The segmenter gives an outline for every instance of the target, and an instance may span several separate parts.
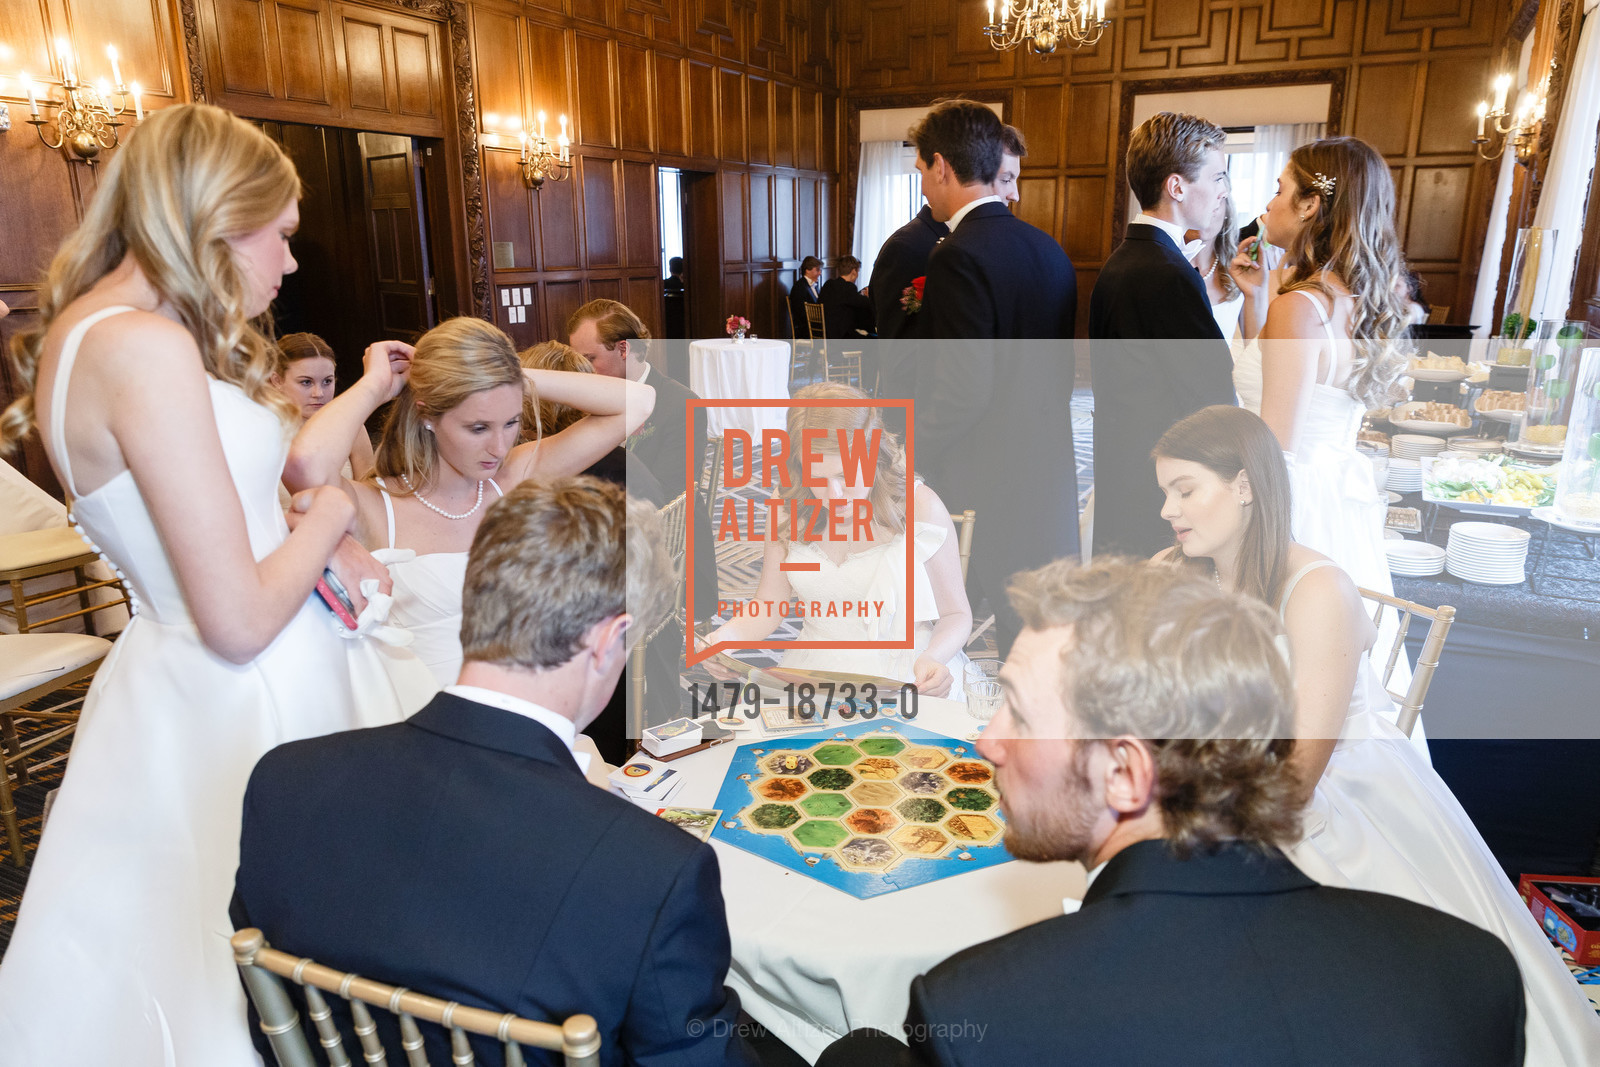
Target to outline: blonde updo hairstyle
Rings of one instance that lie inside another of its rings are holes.
[[[513,344],[506,334],[486,321],[471,317],[453,317],[424,334],[416,344],[407,383],[390,406],[375,453],[375,476],[383,478],[389,493],[401,496],[432,483],[439,461],[436,438],[425,424],[444,415],[474,394],[510,384],[522,390],[524,413],[536,401]]]
[[[1332,300],[1335,294],[1320,277],[1324,271],[1336,277],[1354,298],[1348,328],[1354,346],[1347,392],[1370,408],[1383,406],[1402,395],[1397,383],[1404,370],[1409,350],[1406,287],[1399,284],[1406,270],[1395,228],[1396,197],[1392,176],[1383,156],[1361,139],[1336,136],[1297,147],[1289,156],[1287,168],[1297,187],[1297,205],[1317,198],[1317,210],[1285,252],[1287,271],[1280,293],[1309,288]],[[1323,193],[1317,187],[1332,181],[1331,191]]]
[[[849,384],[822,382],[804,387],[793,394],[796,400],[815,399],[860,401],[861,407],[795,405],[789,408],[786,428],[790,441],[787,463],[791,485],[780,489],[779,496],[784,499],[803,500],[811,498],[811,489],[803,484],[802,433],[806,430],[826,430],[826,435],[814,443],[814,451],[825,454],[839,454],[837,430],[865,431],[869,445],[873,430],[881,431],[874,482],[869,497],[875,523],[897,534],[905,530],[906,502],[908,479],[904,453],[897,438],[885,428],[879,412],[867,394]],[[780,535],[784,540],[791,540],[785,508]]]
[[[546,341],[532,346],[519,353],[519,359],[525,369],[548,370],[590,374],[596,373],[590,361],[570,346],[558,341]],[[555,434],[582,420],[587,414],[574,407],[541,398],[536,404],[530,404],[532,418],[525,414],[525,436],[530,432],[534,435],[527,439],[537,439],[544,432]]]
[[[264,132],[219,107],[190,104],[158,110],[136,128],[106,166],[82,222],[55,254],[40,291],[38,324],[16,335],[9,352],[18,377],[19,397],[0,418],[0,451],[8,451],[36,425],[33,392],[48,330],[65,309],[130,256],[161,300],[195,339],[205,371],[219,380],[232,383],[291,425],[298,423],[298,410],[270,382],[277,368],[277,351],[248,315],[249,283],[229,241],[267,226],[302,193],[294,164]]]

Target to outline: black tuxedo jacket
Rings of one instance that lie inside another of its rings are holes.
[[[929,256],[923,309],[918,317],[917,336],[930,339],[1072,339],[1075,329],[1077,286],[1073,266],[1057,240],[1014,216],[1004,204],[992,202],[973,208]]]
[[[888,238],[878,252],[868,286],[880,337],[887,339],[907,336],[908,319],[900,301],[905,289],[917,277],[927,275],[929,256],[937,243],[950,232],[946,225],[933,219],[931,207],[925,203],[916,216]]]
[[[247,789],[233,916],[236,927],[258,926],[273,946],[346,970],[473,1006],[556,1022],[580,1011],[596,1017],[603,1038],[601,1063],[661,1065],[743,1064],[754,1062],[736,1036],[737,996],[722,985],[731,955],[715,854],[707,844],[585,781],[567,749],[546,727],[520,715],[442,693],[404,724],[339,733],[277,747],[259,761]],[[452,1062],[443,1030],[424,1024],[430,1063]],[[360,1055],[343,1004],[330,996],[349,1052]],[[498,1042],[474,1040],[479,1062],[500,1063]],[[399,1048],[393,1015],[374,1012],[394,1051]],[[267,1062],[273,1062],[252,1013],[252,1030]],[[529,1063],[560,1061],[532,1050]]]
[[[837,277],[826,281],[821,288],[820,301],[823,306],[827,333],[830,338],[860,339],[862,335],[856,331],[865,330],[869,335],[875,332],[873,304],[869,298],[859,292],[853,283]]]
[[[792,286],[788,296],[792,329],[794,338],[804,339],[810,336],[804,306],[809,303],[820,303],[819,295],[814,295],[806,278],[801,274]]]
[[[1095,481],[1094,550],[1148,556],[1173,543],[1169,525],[1160,518],[1162,500],[1149,453],[1163,433],[1181,418],[1212,404],[1234,404],[1231,354],[1219,331],[1201,277],[1162,230],[1136,223],[1105,263],[1090,297],[1091,362],[1095,403]]]
[[[1222,1067],[1342,1067],[1389,1064],[1423,1067],[1510,1067],[1523,1063],[1524,995],[1514,958],[1497,938],[1465,922],[1394,896],[1319,886],[1281,856],[1232,847],[1179,862],[1161,841],[1134,844],[1114,857],[1093,882],[1078,913],[1056,917],[959,953],[913,983],[908,1025],[915,1061],[926,1064],[1009,1067],[1025,1064]]]

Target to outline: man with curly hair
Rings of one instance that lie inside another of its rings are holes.
[[[1091,870],[1081,908],[963,951],[914,981],[905,1029],[909,1051],[881,1033],[853,1033],[826,1051],[817,1067],[896,1062],[949,1065],[1088,1064],[1346,1065],[1350,1064],[1509,1065],[1523,1062],[1524,1000],[1515,961],[1497,938],[1459,919],[1394,896],[1320,886],[1298,871],[1277,848],[1301,832],[1292,767],[1293,687],[1277,645],[1278,621],[1269,609],[1169,567],[1110,558],[1083,568],[1065,560],[1016,576],[1009,593],[1025,625],[1000,676],[1006,700],[977,747],[996,767],[1010,853],[1023,861],[1079,861]]]

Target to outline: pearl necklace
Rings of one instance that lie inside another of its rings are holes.
[[[477,499],[472,508],[462,514],[454,514],[446,511],[424,498],[412,485],[408,477],[402,476],[401,481],[412,494],[416,500],[432,511],[449,520],[463,520],[475,514],[481,506],[484,498],[484,480],[480,479],[477,483]]]
[[[1216,586],[1219,590],[1223,589],[1219,573],[1214,564],[1213,569],[1213,576]]]
[[[1218,261],[1214,256],[1212,266],[1204,276],[1205,281],[1209,282],[1213,277],[1217,268]]]

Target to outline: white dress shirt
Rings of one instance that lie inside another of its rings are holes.
[[[974,209],[980,205],[988,203],[1005,203],[1002,197],[995,195],[989,195],[974,200],[964,205],[955,212],[947,222],[948,230],[953,233],[961,221]]]
[[[1130,224],[1143,224],[1158,228],[1169,237],[1175,247],[1187,259],[1192,260],[1205,243],[1200,240],[1186,242],[1184,238],[1187,231],[1177,224],[1140,212]]]
[[[569,719],[541,706],[499,691],[473,686],[457,684],[445,687],[445,692],[473,702],[491,706],[529,718],[550,730],[566,747],[580,770],[586,774],[590,760],[590,754],[576,751],[574,747],[577,733],[575,724]]]

